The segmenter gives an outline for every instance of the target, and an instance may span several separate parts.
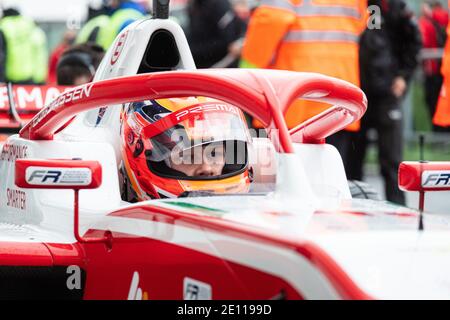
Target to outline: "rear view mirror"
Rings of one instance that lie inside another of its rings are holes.
[[[424,228],[422,212],[424,212],[425,204],[425,192],[434,191],[450,191],[450,162],[428,162],[423,161],[419,162],[403,162],[399,168],[399,188],[403,191],[414,191],[419,192],[419,212],[420,210],[419,230],[423,230]]]
[[[81,243],[105,243],[110,249],[112,246],[112,237],[111,232],[106,231],[104,236],[99,238],[83,238],[79,233],[79,191],[83,189],[94,189],[100,187],[102,182],[102,167],[98,161],[66,160],[51,160],[29,159],[16,159],[15,176],[15,183],[18,187],[26,189],[70,189],[74,190],[74,236],[77,241]]]
[[[102,180],[102,169],[100,163],[96,161],[66,160],[45,160],[19,159],[16,161],[15,176],[15,182],[18,187],[28,189],[28,188],[39,189],[72,189],[76,190],[87,189],[94,189],[100,187]]]
[[[399,168],[399,188],[403,191],[430,192],[431,191],[450,191],[450,162],[403,162]]]

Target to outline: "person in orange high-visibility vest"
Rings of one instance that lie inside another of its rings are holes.
[[[444,77],[444,81],[436,109],[433,119],[433,124],[438,127],[447,128],[441,131],[447,131],[450,127],[450,97],[449,99],[450,91],[450,28],[450,23],[447,28],[447,42],[444,51],[444,55],[441,70],[441,72]],[[450,7],[450,0],[449,5]]]
[[[262,0],[260,5],[254,12],[250,20],[244,44],[240,66],[244,68],[262,68],[279,69],[306,72],[315,72],[342,79],[359,86],[359,38],[366,26],[367,16],[367,0]],[[288,109],[286,119],[289,129],[294,127],[329,107],[330,106],[314,102],[298,101]],[[348,147],[339,148],[342,143],[350,145],[350,140],[342,135],[343,139],[335,144],[340,150],[345,162],[345,153],[350,151]],[[359,130],[359,123],[354,123],[346,129],[354,132]],[[253,124],[258,127],[257,123]]]

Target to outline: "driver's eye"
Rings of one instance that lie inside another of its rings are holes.
[[[214,148],[211,154],[214,157],[222,157],[224,155],[224,151],[222,147],[216,147],[218,148]]]

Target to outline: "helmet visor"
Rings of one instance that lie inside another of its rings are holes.
[[[230,150],[235,148],[236,142],[250,142],[250,135],[243,114],[238,108],[227,104],[219,103],[210,103],[192,106],[167,115],[160,120],[144,128],[144,136],[150,140],[152,147],[151,152],[146,154],[147,160],[157,162],[170,160],[182,161],[187,164],[190,160],[198,163],[205,160],[209,160],[213,161],[218,159],[208,159],[211,157],[221,157],[221,150]],[[241,152],[238,150],[233,150],[233,161],[236,161],[235,154]],[[199,154],[200,146],[204,154]]]

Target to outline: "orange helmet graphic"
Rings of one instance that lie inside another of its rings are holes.
[[[187,192],[201,191],[215,193],[239,193],[248,192],[250,183],[248,168],[248,145],[250,137],[244,116],[237,107],[217,100],[203,97],[189,97],[143,101],[131,103],[124,106],[121,129],[123,161],[127,191],[134,193],[123,197],[138,201],[156,198],[178,197]]]

